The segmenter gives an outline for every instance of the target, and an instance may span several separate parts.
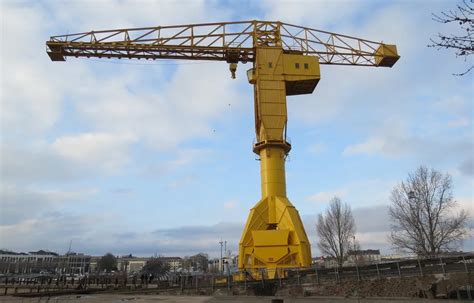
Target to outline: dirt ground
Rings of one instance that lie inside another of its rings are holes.
[[[217,297],[197,296],[172,296],[150,295],[126,295],[101,294],[97,295],[78,295],[62,296],[47,298],[48,297],[38,298],[30,298],[12,297],[8,296],[4,297],[0,297],[0,302],[11,303],[66,303],[70,302],[79,303],[167,303],[216,303],[220,302],[227,303],[235,302],[258,303],[262,303],[266,302],[270,303],[277,297],[258,297],[236,296],[221,296]],[[323,297],[313,298],[286,298],[278,297],[278,299],[283,299],[285,303],[308,303],[312,302],[325,303],[333,302],[356,303],[362,302],[371,303],[385,303],[394,302],[413,303],[417,302],[432,303],[439,303],[441,300],[405,299],[356,299],[334,298]],[[443,300],[442,303],[456,302],[460,302],[455,300]]]

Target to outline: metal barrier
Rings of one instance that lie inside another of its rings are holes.
[[[391,277],[421,277],[436,274],[461,273],[472,273],[474,268],[474,253],[468,255],[405,260],[386,263],[379,263],[362,266],[338,267],[331,268],[277,269],[274,280],[268,280],[268,272],[264,268],[257,271],[243,271],[225,274],[199,273],[170,273],[157,277],[143,275],[130,277],[122,273],[105,275],[93,274],[79,278],[63,276],[45,276],[41,275],[15,276],[8,276],[0,277],[0,295],[24,292],[35,293],[70,290],[140,290],[175,289],[180,291],[191,290],[199,291],[207,289],[213,291],[217,289],[226,289],[231,290],[235,285],[245,290],[257,287],[262,289],[269,285],[286,286],[295,285],[331,283],[352,280],[358,281]]]

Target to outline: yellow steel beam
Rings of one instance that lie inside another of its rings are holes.
[[[84,57],[144,59],[182,59],[228,61],[227,50],[238,50],[241,54],[238,58],[238,62],[255,62],[255,53],[256,47],[280,47],[286,52],[297,52],[304,55],[316,56],[321,64],[372,66],[390,66],[379,62],[387,62],[386,57],[394,63],[399,57],[396,51],[388,53],[377,51],[382,44],[378,42],[290,24],[277,21],[252,21],[208,23],[121,29],[93,31],[74,34],[53,36],[46,42],[48,54],[53,61],[64,61],[66,57]]]
[[[286,96],[291,95],[312,93],[320,78],[319,63],[315,57],[295,54],[285,54],[281,46],[277,44],[272,47],[257,47],[254,67],[248,74],[250,83],[254,84],[255,100],[255,114],[257,142],[254,147],[254,152],[260,156],[261,170],[261,186],[262,198],[251,210],[239,244],[239,269],[250,272],[256,278],[260,277],[262,268],[266,270],[266,278],[273,279],[280,269],[289,268],[309,267],[311,263],[310,244],[298,213],[287,197],[286,190],[285,167],[285,158],[291,147],[287,141],[285,131],[287,120],[287,109]],[[264,30],[262,40],[277,36]]]

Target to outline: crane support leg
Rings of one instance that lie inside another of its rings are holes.
[[[260,150],[262,182],[262,191],[263,197],[251,210],[239,245],[239,268],[249,271],[258,280],[265,269],[267,279],[272,279],[279,275],[280,269],[308,267],[311,263],[310,245],[298,212],[286,196],[285,181],[285,149],[277,147],[270,147]]]
[[[249,272],[257,279],[263,278],[272,279],[282,274],[281,269],[309,267],[311,263],[311,257],[310,244],[298,212],[288,199],[286,194],[285,159],[292,146],[286,140],[287,107],[286,102],[286,95],[312,93],[319,79],[319,62],[312,57],[295,54],[284,54],[280,47],[262,47],[257,49],[257,60],[252,70],[248,73],[250,83],[254,84],[255,112],[255,121],[257,142],[254,146],[254,152],[259,155],[261,166],[261,184],[262,198],[251,210],[239,244],[239,269]]]

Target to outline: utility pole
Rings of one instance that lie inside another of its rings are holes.
[[[228,254],[226,244],[227,246],[227,241],[224,241],[224,256],[225,254],[224,258],[226,259],[227,262],[228,260]],[[223,263],[223,271],[226,271],[226,267],[225,263]],[[228,267],[227,265],[227,269],[228,271]],[[224,262],[224,260],[222,261]]]
[[[220,257],[219,268],[219,272],[222,273],[223,263],[223,253],[222,251],[224,241],[223,243],[222,238],[220,242],[219,241],[220,247]]]
[[[353,236],[353,252],[354,258],[354,262],[357,266],[358,259],[357,261],[356,245],[356,239],[354,234]]]

